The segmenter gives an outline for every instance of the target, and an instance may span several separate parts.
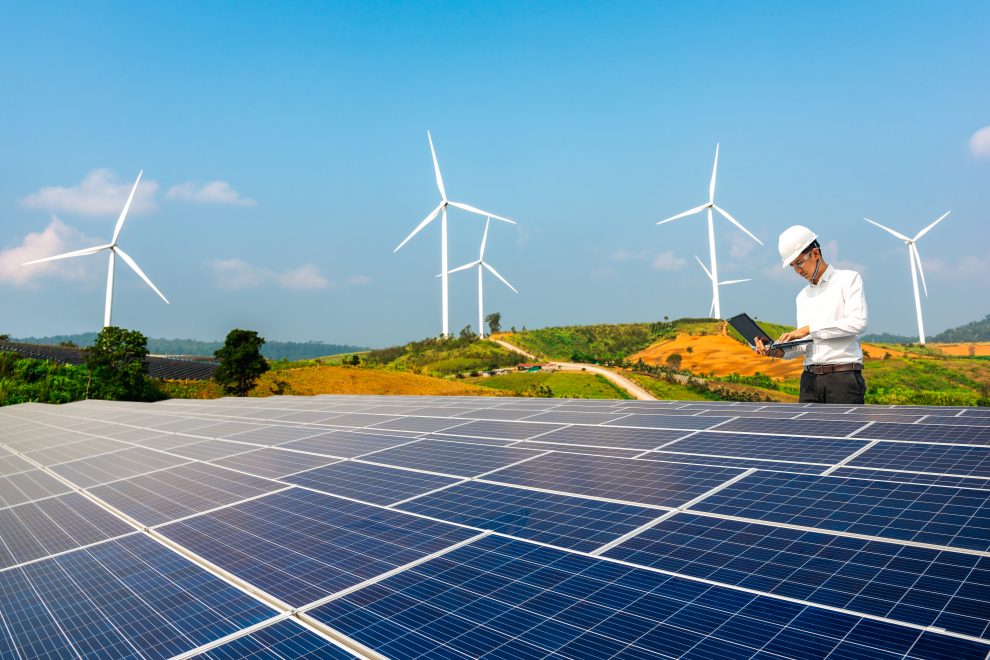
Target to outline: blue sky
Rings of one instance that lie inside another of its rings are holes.
[[[872,331],[916,332],[908,259],[905,245],[861,220],[865,215],[911,236],[948,209],[953,213],[919,243],[931,294],[923,303],[928,334],[990,314],[990,84],[990,6],[984,2],[892,3],[208,3],[23,3],[5,6],[0,32],[0,331],[20,336],[97,330],[102,320],[106,262],[102,255],[22,269],[21,261],[106,242],[137,171],[145,175],[119,242],[173,303],[167,306],[118,261],[113,322],[154,336],[220,339],[231,327],[255,328],[268,338],[381,346],[440,333],[439,225],[431,225],[395,255],[391,251],[439,201],[425,131],[432,132],[449,197],[518,220],[519,226],[493,225],[486,257],[521,293],[486,279],[486,309],[502,312],[505,327],[639,321],[707,315],[711,289],[693,254],[708,262],[706,223],[701,215],[658,227],[656,221],[705,202],[715,143],[722,143],[716,201],[764,241],[761,248],[722,219],[715,222],[721,278],[753,278],[722,290],[722,311],[791,323],[800,279],[779,267],[776,236],[790,224],[804,223],[821,234],[828,259],[864,272]],[[450,214],[450,266],[476,258],[484,220],[458,211]],[[477,324],[476,279],[462,272],[451,277],[451,329]]]

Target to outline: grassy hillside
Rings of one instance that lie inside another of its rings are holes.
[[[360,357],[361,363],[372,366],[433,376],[443,376],[483,371],[503,367],[513,366],[525,361],[525,358],[490,341],[480,340],[476,338],[433,338],[410,343],[405,345],[370,351]]]
[[[990,341],[990,314],[985,318],[946,330],[933,336],[926,337],[928,342],[941,343],[976,342],[983,342]],[[918,336],[907,336],[888,333],[881,333],[877,334],[868,334],[863,337],[864,341],[879,343],[910,344],[918,341]]]
[[[685,319],[649,323],[605,324],[555,327],[517,332],[506,336],[506,340],[540,357],[564,361],[597,363],[618,362],[660,340],[673,337],[680,333],[705,334],[719,332],[720,322],[710,319]]]
[[[486,387],[503,391],[514,396],[543,396],[557,398],[620,399],[632,398],[601,375],[576,372],[536,372],[534,373],[518,373],[484,378],[470,379],[470,382]]]

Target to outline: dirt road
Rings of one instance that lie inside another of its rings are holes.
[[[657,400],[654,396],[631,380],[609,369],[588,364],[572,363],[552,361],[548,363],[564,371],[583,371],[601,375],[636,399],[641,400]],[[539,360],[536,356],[506,341],[496,339],[492,340],[507,349],[521,354],[534,361]]]

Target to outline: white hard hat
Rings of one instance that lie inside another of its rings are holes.
[[[814,233],[806,227],[801,225],[793,225],[780,234],[778,241],[778,250],[783,263],[783,267],[787,267],[813,242],[817,239],[818,235]]]

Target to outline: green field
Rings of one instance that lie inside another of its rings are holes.
[[[629,395],[615,386],[602,376],[595,374],[572,372],[536,372],[532,373],[519,373],[489,377],[467,379],[466,382],[498,390],[510,392],[519,396],[545,396],[548,392],[544,389],[541,394],[541,386],[550,390],[553,398],[620,399],[630,399]]]
[[[689,401],[708,400],[708,397],[681,384],[667,382],[667,381],[640,374],[630,373],[626,376],[645,389],[658,399],[665,400],[680,400]]]

